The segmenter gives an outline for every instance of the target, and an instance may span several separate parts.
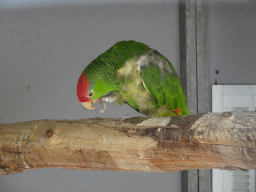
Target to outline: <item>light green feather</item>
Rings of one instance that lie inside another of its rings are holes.
[[[132,41],[122,41],[117,43],[90,63],[84,70],[85,77],[86,75],[91,85],[94,85],[94,95],[91,99],[96,99],[109,92],[110,91],[118,90],[120,85],[116,83],[117,75],[117,70],[123,67],[126,61],[134,57],[138,56],[147,52],[148,46],[142,43],[137,42],[130,40]]]

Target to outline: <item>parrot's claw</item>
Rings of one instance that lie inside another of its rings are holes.
[[[98,100],[99,102],[103,107],[100,111],[95,111],[98,113],[104,113],[104,111],[105,111],[107,107],[105,103],[105,102],[100,99]]]
[[[116,102],[117,96],[109,96],[107,97],[102,97],[101,100],[105,102],[108,102],[113,103],[115,100]]]

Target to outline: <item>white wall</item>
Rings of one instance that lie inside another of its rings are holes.
[[[156,3],[143,3],[139,2],[126,4],[112,3],[102,5],[98,3],[74,4],[59,4],[49,6],[45,5],[29,7],[26,5],[32,1],[24,1],[24,4],[19,4],[19,0],[14,6],[12,1],[3,0],[1,5],[5,8],[0,9],[0,83],[0,123],[6,123],[44,119],[76,119],[97,117],[109,118],[114,117],[119,118],[125,115],[135,116],[139,114],[127,105],[122,106],[109,104],[104,114],[84,110],[78,101],[76,94],[76,83],[83,69],[94,59],[118,41],[131,39],[142,42],[159,51],[171,61],[179,74],[178,3],[163,3],[163,1],[155,1]],[[31,170],[20,174],[5,176],[0,176],[0,184],[1,192],[10,191],[22,191],[26,192],[35,191],[98,191],[167,191],[180,191],[180,173],[156,173],[93,171],[82,171],[55,169]]]
[[[88,118],[97,116],[104,117],[121,117],[125,114],[132,113],[132,109],[116,105],[112,109],[110,104],[108,110],[103,114],[98,114],[83,110],[78,101],[76,95],[76,83],[82,71],[90,62],[117,42],[123,40],[128,40],[133,39],[147,44],[152,48],[156,49],[164,55],[172,62],[179,74],[179,68],[178,11],[177,4],[150,4],[120,5],[116,4],[103,6],[90,4],[77,7],[73,5],[66,6],[36,7],[32,8],[28,7],[11,10],[8,9],[1,12],[0,35],[1,39],[0,52],[1,55],[0,60],[0,76],[2,84],[0,86],[1,101],[2,107],[5,111],[1,116],[0,122],[4,123],[46,118],[55,119],[63,118],[72,119]]]
[[[216,77],[218,85],[256,85],[256,24],[255,26],[256,14],[255,9],[256,5],[256,1],[246,0],[239,0],[226,2],[218,0],[212,0],[209,4],[209,11],[210,11],[208,20],[209,22],[209,50],[208,48],[209,56],[209,71],[210,107],[210,111],[212,111],[212,86],[215,82]],[[215,76],[214,73],[215,70],[219,70],[219,74]]]
[[[209,4],[209,38],[209,77],[210,99],[210,112],[211,110],[211,92],[212,94],[211,88],[215,81],[214,71],[218,69],[220,74],[216,75],[218,85],[256,85],[256,24],[255,26],[256,14],[255,8],[256,6],[256,1],[242,0],[239,2],[225,2],[217,0],[212,0]]]

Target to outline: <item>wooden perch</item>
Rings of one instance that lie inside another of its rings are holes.
[[[144,118],[140,117],[125,119],[123,122],[118,119],[103,119],[99,118],[76,120],[40,120],[20,123],[0,124],[0,174],[10,174],[20,172],[24,170],[42,168],[59,168],[97,170],[126,171],[151,171],[155,172],[176,171],[192,169],[210,169],[214,168],[225,169],[256,169],[256,153],[255,149],[256,135],[256,112],[227,112],[223,113],[210,113],[188,116],[184,116],[160,118]]]

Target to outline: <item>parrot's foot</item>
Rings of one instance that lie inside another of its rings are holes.
[[[117,98],[117,96],[109,96],[107,97],[102,97],[102,101],[107,102],[113,103]]]
[[[98,113],[102,113],[106,110],[107,106],[106,106],[105,102],[108,102],[113,103],[117,98],[117,96],[103,96],[105,97],[100,97],[98,100],[98,102],[104,107],[99,111],[96,112]]]
[[[105,111],[107,107],[104,101],[100,98],[98,101],[99,101],[99,103],[104,107],[99,111],[95,111],[98,113],[104,113],[104,111]]]
[[[120,119],[120,122],[124,121],[126,119],[131,118],[128,114],[124,116]]]

